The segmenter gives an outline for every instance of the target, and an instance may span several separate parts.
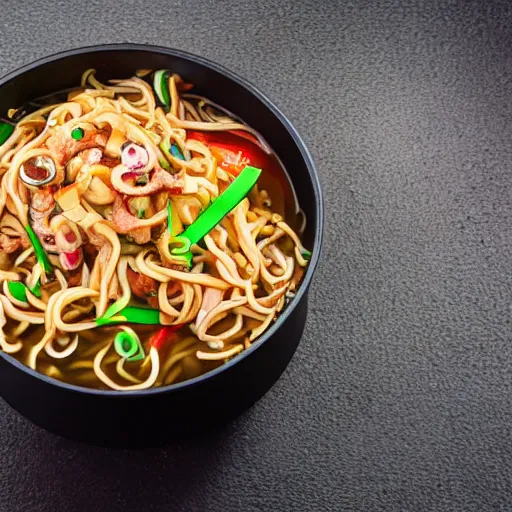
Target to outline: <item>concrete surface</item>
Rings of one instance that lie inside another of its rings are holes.
[[[79,445],[40,431],[0,402],[0,511],[84,511],[475,511],[512,510],[511,474],[512,360],[511,330],[512,262],[512,3],[505,1],[439,0],[429,1],[218,1],[213,0],[40,2],[2,0],[0,27],[0,74],[54,51],[102,42],[149,42],[181,48],[215,60],[254,82],[291,118],[313,153],[324,188],[327,208],[324,258],[310,294],[310,317],[301,346],[284,376],[266,397],[235,423],[203,440],[176,444],[165,449],[140,452],[107,450]]]

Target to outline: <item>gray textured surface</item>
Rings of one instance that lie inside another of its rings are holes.
[[[4,73],[45,54],[83,44],[126,41],[160,43],[205,55],[250,79],[275,101],[301,132],[315,158],[325,190],[327,221],[324,259],[310,294],[310,315],[304,339],[286,374],[263,400],[230,427],[208,439],[171,446],[161,451],[127,452],[84,447],[39,431],[0,402],[0,511],[260,511],[484,511],[512,509],[511,460],[512,374],[511,367],[512,225],[512,15],[510,2],[439,1],[247,2],[182,1],[178,2],[134,1],[36,2],[3,0],[0,36],[0,73]]]

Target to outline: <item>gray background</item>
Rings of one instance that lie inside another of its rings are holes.
[[[252,81],[274,100],[300,131],[315,159],[324,188],[327,221],[324,256],[310,293],[310,316],[301,346],[283,377],[266,397],[232,425],[202,440],[171,445],[167,449],[136,452],[91,448],[60,439],[37,429],[0,402],[0,511],[314,511],[483,511],[512,510],[511,458],[512,373],[511,369],[512,221],[512,11],[508,1],[299,1],[129,1],[37,2],[0,0],[0,73],[5,73],[34,59],[62,49],[102,42],[149,42],[181,48],[215,60]]]

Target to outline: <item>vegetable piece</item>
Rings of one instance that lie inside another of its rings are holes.
[[[64,211],[63,210],[62,216],[63,215],[68,219],[76,223],[79,223],[84,220],[88,213],[81,205],[79,205],[71,209]]]
[[[113,129],[105,147],[105,154],[111,157],[115,158],[119,158],[121,155],[122,147],[126,142],[126,137],[123,132],[116,129]]]
[[[145,353],[139,338],[135,331],[128,327],[122,327],[122,330],[116,334],[114,341],[114,347],[117,353],[122,357],[131,362],[144,359]]]
[[[179,147],[175,144],[172,144],[170,147],[170,151],[172,156],[181,160],[185,160],[185,158]]]
[[[247,166],[242,172],[216,200],[200,214],[196,221],[189,226],[182,234],[172,239],[171,243],[177,243],[182,245],[170,249],[171,254],[176,255],[184,255],[190,250],[190,246],[197,243],[207,234],[232,210],[242,201],[256,183],[262,171],[256,168]]]
[[[8,287],[9,291],[14,298],[18,300],[23,302],[27,302],[26,291],[26,285],[18,281],[11,281],[9,282],[8,283]]]
[[[86,231],[92,227],[96,223],[104,221],[104,219],[101,215],[96,212],[86,212],[85,216],[81,219],[78,223],[81,228]]]
[[[161,167],[168,172],[173,173],[173,169],[169,163],[164,157],[160,156],[159,155],[158,161]]]
[[[167,204],[167,227],[169,232],[171,236],[173,236],[177,233],[174,229],[174,217],[172,213],[172,201],[169,200]]]
[[[173,253],[171,249],[172,262],[172,263],[176,265],[181,266],[188,268],[192,267],[193,259],[193,255],[190,249],[189,245],[188,248],[181,254]],[[172,249],[176,249],[176,246],[171,245]]]
[[[173,237],[183,232],[183,225],[179,216],[177,213],[173,213],[174,209],[173,205],[172,200],[169,199],[167,205],[167,225],[169,233]]]
[[[53,217],[50,221],[49,226],[51,231],[55,233],[55,244],[59,252],[70,253],[80,248],[83,242],[82,236],[78,227],[74,224],[69,222],[64,215],[60,214]]]
[[[305,260],[309,260],[311,257],[312,253],[309,251],[305,249],[302,252],[301,250],[301,254]]]
[[[27,286],[19,281],[9,281],[8,284],[9,291],[13,297],[22,302],[27,302],[27,298],[26,294]],[[41,297],[40,285],[40,281],[38,280],[35,286],[32,289],[28,289],[37,297]]]
[[[41,291],[41,284],[39,279],[34,286],[34,287],[30,289],[33,294],[37,297],[39,298],[42,296]]]
[[[75,140],[81,140],[84,136],[84,131],[82,128],[78,127],[74,129],[73,129],[71,133],[71,137]]]
[[[14,130],[14,126],[8,123],[0,123],[0,145],[4,144],[6,140],[10,137]]]
[[[154,73],[153,82],[153,86],[158,100],[161,105],[168,111],[170,110],[170,102],[171,102],[168,82],[170,73],[168,70],[159,70]]]
[[[160,159],[159,162],[163,168],[171,173],[175,173],[178,171],[172,167],[168,162],[172,162],[172,157],[181,158],[172,152],[172,146],[170,140],[170,136],[166,136],[162,141],[159,146],[164,155],[165,155],[166,159]],[[163,165],[162,162],[165,162],[166,165]],[[184,157],[180,159],[184,159]]]
[[[120,311],[126,307],[130,299],[129,295],[122,297],[114,302],[106,311],[103,316],[97,319],[96,322],[100,321],[104,321],[104,323],[108,323],[109,319],[114,316]],[[102,324],[97,324],[100,325]]]
[[[25,228],[32,244],[35,252],[36,258],[38,262],[46,273],[50,273],[54,270],[47,255],[39,239],[34,231],[30,225],[27,225]]]
[[[137,178],[135,182],[136,185],[145,185],[150,182],[149,175],[146,173],[137,177]]]
[[[95,321],[98,326],[120,323],[132,323],[152,325],[157,325],[161,324],[160,317],[160,311],[156,309],[127,306],[112,316],[107,318],[105,315],[96,319]]]
[[[167,227],[170,234],[169,246],[176,249],[176,244],[178,244],[178,248],[182,242],[174,234],[179,233],[184,229],[178,216],[172,214],[172,201],[169,200],[167,206]],[[171,253],[175,264],[185,266],[189,268],[192,266],[192,260],[193,256],[190,250],[190,245],[187,245],[186,250],[184,254],[175,254]]]
[[[179,325],[167,326],[162,328],[151,338],[149,343],[151,347],[155,347],[158,351],[162,347],[165,342],[170,341],[171,338],[175,336],[173,335],[185,325],[183,324],[177,324]]]
[[[54,195],[55,200],[63,211],[71,210],[76,207],[80,205],[80,196],[78,190],[78,184],[75,183],[66,187],[59,189]]]
[[[242,135],[243,132],[237,131],[222,134],[212,133],[205,133],[190,131],[186,134],[188,139],[196,140],[207,146],[216,160],[218,165],[229,173],[236,176],[242,171],[245,166],[250,165],[258,167],[266,167],[268,156],[262,151],[257,141]]]
[[[236,152],[232,149],[220,146],[210,146],[210,150],[219,165],[229,173],[236,176],[240,174],[241,170],[247,165],[251,163],[251,159],[240,150]]]

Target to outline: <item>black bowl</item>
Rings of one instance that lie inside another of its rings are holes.
[[[161,47],[131,44],[117,44],[91,47],[67,51],[36,61],[0,79],[0,116],[5,116],[9,108],[18,107],[30,100],[77,85],[84,70],[95,67],[101,79],[131,76],[137,68],[169,68],[196,85],[196,90],[234,113],[262,133],[291,174],[298,200],[308,220],[305,236],[305,244],[312,249],[312,257],[299,291],[275,323],[247,350],[214,371],[182,383],[161,388],[132,392],[93,390],[63,383],[33,371],[8,355],[0,353],[0,395],[14,408],[37,425],[65,437],[101,445],[133,446],[150,445],[171,439],[175,436],[211,427],[236,416],[265,394],[281,375],[294,353],[302,335],[307,315],[307,292],[320,254],[323,220],[323,206],[319,181],[310,155],[301,139],[289,121],[264,95],[247,82],[220,66],[197,56]]]

